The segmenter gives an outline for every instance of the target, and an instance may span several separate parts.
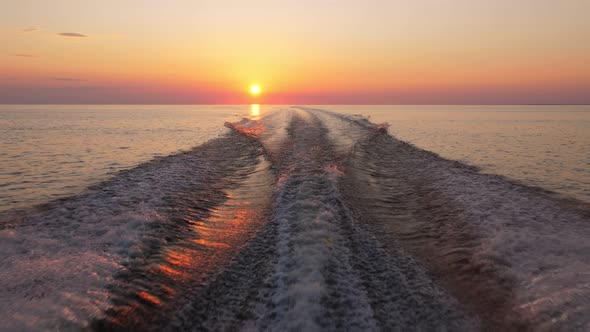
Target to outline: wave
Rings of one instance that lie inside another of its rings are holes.
[[[420,259],[443,285],[468,308],[482,319],[484,327],[521,330],[530,325],[538,330],[568,330],[588,327],[588,280],[590,247],[586,240],[590,234],[590,209],[587,203],[562,198],[543,189],[527,187],[497,175],[482,174],[474,167],[442,158],[435,154],[417,148],[382,132],[366,133],[367,121],[316,110],[336,129],[353,137],[356,143],[349,156],[341,188],[359,220],[373,231],[384,244],[394,238],[401,242],[405,249]]]
[[[272,180],[259,143],[240,134],[231,133],[185,153],[157,159],[128,171],[123,171],[110,180],[92,187],[84,194],[57,201],[11,217],[4,221],[0,235],[0,278],[5,286],[0,291],[0,313],[3,331],[67,329],[102,324],[132,325],[165,312],[191,284],[198,282],[199,275],[224,261],[222,255],[246,241],[249,228],[254,227],[258,218],[258,201],[264,199],[264,190]],[[255,197],[233,198],[243,183],[260,190]],[[222,236],[214,234],[222,228],[229,229]],[[240,206],[232,205],[244,201]]]
[[[583,330],[588,328],[590,252],[588,244],[590,211],[586,203],[561,199],[547,192],[518,184],[498,176],[481,174],[476,169],[416,148],[387,134],[387,124],[377,125],[360,116],[345,116],[318,109],[295,107],[278,109],[263,116],[225,124],[232,131],[190,151],[158,159],[121,173],[79,195],[4,217],[0,224],[0,279],[6,287],[0,290],[0,317],[3,330],[263,330],[523,330]]]

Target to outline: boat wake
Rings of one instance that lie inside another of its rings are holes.
[[[293,106],[226,125],[232,131],[190,151],[153,160],[89,188],[85,193],[28,210],[3,214],[0,229],[0,321],[2,330],[106,330],[135,331],[186,330],[463,330],[590,330],[590,208],[585,203],[564,199],[543,190],[527,187],[498,176],[481,174],[476,169],[417,148],[388,135],[386,125],[376,125],[364,118]]]

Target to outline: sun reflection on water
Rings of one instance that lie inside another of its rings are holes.
[[[250,118],[252,120],[260,120],[260,105],[258,104],[253,104],[251,105]]]
[[[199,215],[191,212],[197,211],[193,206],[186,207],[186,211],[175,210],[179,215],[174,217],[179,224],[187,227],[182,227],[182,234],[159,248],[157,253],[147,258],[144,265],[137,266],[125,280],[126,285],[124,289],[110,294],[114,304],[104,321],[105,326],[113,326],[123,330],[140,330],[143,326],[157,320],[178,308],[179,300],[187,290],[205,285],[207,278],[229,264],[238,251],[256,234],[255,230],[260,228],[264,220],[264,208],[269,202],[273,181],[268,162],[260,156],[258,164],[237,183],[223,191],[225,200],[218,205],[207,209],[207,213]],[[258,121],[246,120],[254,123],[251,129],[257,128]]]

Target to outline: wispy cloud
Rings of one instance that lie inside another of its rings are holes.
[[[83,79],[76,78],[60,77],[50,77],[50,79],[58,81],[62,81],[77,82],[86,81]]]
[[[38,31],[40,29],[34,28],[24,28],[26,29],[21,29],[20,32],[27,33]]]
[[[30,54],[16,53],[18,54],[9,54],[10,56],[21,57],[32,58],[37,56]]]
[[[66,37],[89,37],[83,34],[70,32],[64,32],[62,33],[58,33],[58,35]]]

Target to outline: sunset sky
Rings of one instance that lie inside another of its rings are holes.
[[[590,103],[590,0],[423,0],[401,1],[389,0],[289,1],[155,0],[49,1],[3,0],[0,5],[0,103],[188,104],[239,104],[256,102],[270,104],[472,104],[551,103]],[[248,93],[251,84],[259,84],[263,92],[255,98]]]

